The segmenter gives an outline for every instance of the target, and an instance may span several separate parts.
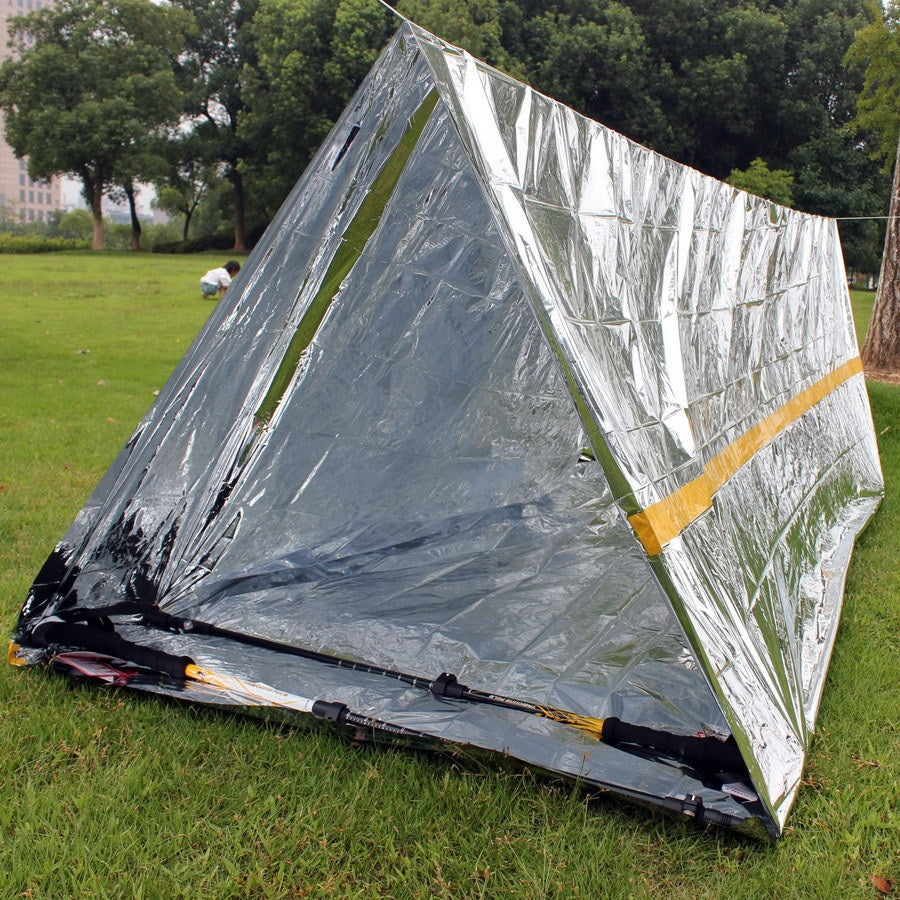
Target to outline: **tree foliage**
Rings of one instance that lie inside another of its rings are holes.
[[[852,125],[859,132],[871,131],[877,135],[878,143],[874,156],[883,160],[885,170],[894,158],[893,183],[877,294],[870,323],[862,350],[862,358],[868,372],[900,374],[900,1],[891,0],[884,8],[871,5],[872,23],[860,30],[846,57],[848,64],[864,71],[864,83],[857,102],[857,115]]]
[[[857,130],[874,132],[878,138],[876,154],[883,162],[885,171],[889,169],[894,158],[900,126],[900,0],[890,0],[884,8],[873,2],[870,6],[872,21],[858,32],[845,57],[847,64],[851,67],[864,72],[863,85],[857,100],[857,114],[852,123]]]
[[[877,292],[871,320],[861,353],[863,362],[869,372],[881,374],[900,375],[900,139],[898,139],[891,195],[890,210]]]
[[[501,12],[506,3],[499,0],[401,0],[395,5],[399,12],[448,41],[463,47],[477,57],[514,75],[519,74],[518,57],[509,52],[503,38]]]
[[[0,105],[6,116],[6,138],[18,155],[28,155],[29,173],[34,180],[67,173],[79,178],[94,220],[93,245],[98,250],[103,244],[101,203],[103,195],[117,184],[129,183],[139,172],[140,149],[158,129],[177,120],[181,112],[181,100],[174,74],[174,62],[181,49],[190,20],[175,10],[140,0],[61,0],[54,7],[13,19],[13,28],[18,39],[18,58],[7,60],[0,70]],[[33,44],[24,42],[26,33],[33,38]]]
[[[171,0],[172,4],[193,16],[196,28],[188,37],[186,51],[181,61],[181,82],[186,98],[185,114],[192,123],[203,148],[204,163],[222,163],[225,177],[233,187],[234,249],[246,250],[246,229],[247,194],[244,178],[244,168],[257,152],[264,152],[264,148],[254,146],[245,139],[241,129],[241,120],[247,111],[243,73],[245,68],[255,69],[257,60],[252,24],[259,5],[258,0]]]
[[[662,99],[654,93],[650,79],[652,75],[650,51],[642,25],[633,12],[620,3],[592,0],[584,3],[557,3],[530,19],[517,22],[517,32],[504,34],[521,52],[530,47],[528,55],[523,55],[527,76],[540,90],[609,125],[630,135],[641,134],[645,140],[664,143],[671,133],[663,111]],[[512,16],[508,2],[506,20],[509,28]]]
[[[721,0],[713,5],[703,0],[561,0],[504,0],[500,13],[503,45],[518,59],[527,79],[538,88],[665,154],[720,178],[761,158],[778,168],[789,168],[790,152],[824,131],[845,124],[851,114],[859,80],[840,64],[857,28],[866,22],[864,0],[788,0],[784,2]]]
[[[751,162],[749,167],[745,170],[733,169],[726,180],[731,185],[755,195],[769,199],[777,203],[790,206],[793,202],[793,176],[789,171],[781,169],[771,170],[762,158],[756,158]]]
[[[399,12],[576,109],[681,162],[814,213],[838,216],[877,215],[883,210],[887,184],[869,155],[885,145],[898,117],[897,0],[883,13],[863,0],[559,0],[398,0]],[[85,128],[93,145],[118,146],[115,163],[102,167],[103,190],[113,183],[126,193],[136,177],[153,177],[160,187],[160,202],[190,219],[195,208],[204,220],[218,210],[232,218],[235,248],[244,247],[247,230],[273,214],[399,23],[377,0],[171,0],[165,7],[146,0],[60,0],[57,10],[78,10],[85,23],[105,9],[142,10],[144,32],[132,34],[133,71],[146,79],[140,86],[140,122],[145,132],[159,132],[153,107],[159,97],[182,98],[180,129],[169,131],[166,153],[147,152],[127,86],[111,80],[99,111]],[[877,263],[881,239],[880,227],[872,221],[841,225],[849,266],[871,271]],[[34,172],[48,172],[47,153],[58,171],[75,171],[57,160],[58,148],[86,144],[56,129],[54,140],[16,145],[32,155]],[[75,56],[74,47],[55,36],[55,22],[35,31],[36,43],[22,58],[52,64],[53,53]],[[176,56],[165,29],[145,25],[151,15],[186,16],[184,51]],[[25,127],[9,91],[22,90],[11,67],[2,81],[11,115],[11,134]],[[103,56],[103,26],[85,25],[86,57]],[[216,173],[225,180],[198,208],[198,194]],[[71,59],[60,61],[61,81],[78,84]],[[131,123],[136,127],[125,136],[110,133]],[[49,104],[66,111],[64,96]],[[27,19],[48,22],[47,11]],[[109,61],[102,63],[113,76],[117,68]]]
[[[293,185],[384,46],[394,26],[388,11],[373,0],[262,0],[252,26],[253,41],[258,49],[255,67],[245,66],[243,75],[248,105],[240,130],[246,140],[261,151],[248,169],[252,169],[259,196],[270,215]]]

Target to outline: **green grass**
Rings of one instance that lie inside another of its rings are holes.
[[[874,305],[874,291],[855,290],[851,292],[857,341],[860,348],[862,347]]]
[[[0,897],[496,897],[811,898],[878,897],[869,876],[898,877],[897,609],[900,538],[900,386],[869,384],[888,490],[884,504],[859,544],[848,584],[845,610],[804,787],[779,845],[758,844],[604,798],[586,798],[577,788],[502,764],[455,760],[451,755],[352,747],[343,736],[308,725],[288,730],[141,695],[83,687],[41,671],[0,666]],[[214,304],[200,299],[196,279],[217,258],[75,254],[6,257],[0,276],[0,629],[8,635],[31,580],[188,345]]]

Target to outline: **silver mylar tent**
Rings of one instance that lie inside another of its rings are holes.
[[[779,834],[798,787],[838,622],[844,578],[855,538],[878,505],[882,483],[835,223],[775,206],[660,157],[405,22],[384,53],[160,396],[49,560],[25,603],[12,650],[13,662],[43,662],[66,647],[37,639],[42,627],[83,610],[121,608],[103,623],[130,642],[191,657],[198,665],[289,693],[344,704],[356,712],[441,739],[502,752],[536,766],[736,828]],[[428,677],[449,671],[474,688],[597,717],[610,716],[677,734],[734,735],[748,771],[716,778],[667,756],[605,744],[567,725],[512,709],[439,697],[401,682],[210,636],[147,626],[128,602],[245,633]],[[261,695],[125,673],[134,686],[210,702],[267,703]]]

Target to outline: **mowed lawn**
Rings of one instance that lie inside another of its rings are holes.
[[[443,753],[353,747],[346,737],[305,722],[290,730],[143,695],[79,686],[43,671],[0,666],[0,897],[360,897],[815,898],[878,897],[886,879],[900,879],[898,601],[900,597],[900,386],[869,383],[887,485],[886,501],[859,543],[849,579],[843,618],[803,788],[780,844],[761,844],[625,804],[493,759],[476,762]],[[200,299],[197,278],[227,255],[177,256],[71,253],[1,257],[0,298],[0,630],[6,641],[31,581],[198,331],[214,304]],[[863,320],[871,311],[871,295],[856,297],[857,313]]]

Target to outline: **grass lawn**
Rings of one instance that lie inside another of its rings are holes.
[[[887,499],[859,544],[849,579],[844,613],[807,774],[784,839],[776,845],[760,844],[633,807],[496,762],[463,764],[448,755],[352,747],[343,736],[302,724],[291,731],[144,695],[82,687],[43,671],[0,666],[0,897],[361,897],[814,898],[879,897],[871,876],[900,879],[900,817],[898,813],[898,598],[900,594],[900,386],[869,383],[887,485]],[[33,577],[186,349],[214,304],[200,299],[197,280],[222,254],[197,257],[69,253],[3,257],[0,286],[0,626],[5,641]],[[871,311],[871,295],[856,296],[856,312],[863,319]]]

